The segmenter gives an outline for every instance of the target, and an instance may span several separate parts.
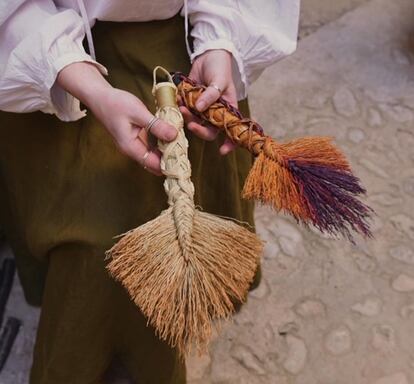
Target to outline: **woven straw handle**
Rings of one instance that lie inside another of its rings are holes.
[[[181,198],[183,194],[192,199],[194,195],[194,187],[191,181],[191,165],[188,158],[188,142],[185,136],[184,129],[184,121],[176,101],[177,89],[173,82],[170,74],[163,68],[158,66],[154,70],[154,78],[153,93],[156,99],[157,107],[156,116],[165,121],[176,128],[178,133],[176,139],[171,142],[158,141],[158,147],[163,155],[161,161],[161,169],[166,178],[164,185],[168,198],[169,205],[173,205]],[[157,72],[160,71],[167,75],[169,81],[157,83]]]

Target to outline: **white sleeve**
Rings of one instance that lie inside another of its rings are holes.
[[[46,113],[54,114],[63,121],[73,121],[79,119],[85,115],[85,111],[81,111],[79,101],[60,87],[55,81],[60,70],[71,63],[84,61],[94,63],[102,73],[106,75],[106,69],[91,58],[85,51],[82,45],[82,41],[84,37],[84,29],[81,17],[72,9],[58,10],[52,0],[27,0],[7,15],[0,15],[0,20],[5,20],[0,26],[0,110],[12,112],[30,112],[39,110]]]
[[[300,0],[188,0],[188,11],[190,22],[193,27],[191,34],[194,39],[194,51],[191,56],[191,60],[206,51],[212,49],[225,49],[232,53],[234,59],[233,74],[239,99],[246,97],[248,87],[260,74],[266,67],[295,51],[297,42],[298,22],[299,18]]]

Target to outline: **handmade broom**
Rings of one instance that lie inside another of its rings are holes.
[[[173,77],[183,103],[191,112],[220,129],[234,142],[250,151],[256,158],[253,166],[246,180],[243,191],[244,198],[257,200],[270,205],[278,211],[283,211],[290,214],[298,221],[316,226],[320,231],[335,234],[343,234],[352,241],[351,229],[368,237],[372,236],[367,222],[372,210],[355,197],[366,192],[360,184],[359,179],[352,174],[349,163],[339,149],[334,146],[329,137],[312,137],[300,138],[287,143],[279,143],[270,137],[265,135],[260,125],[248,118],[244,118],[238,110],[221,98],[202,113],[195,108],[196,101],[206,87],[193,81],[180,73],[175,73]]]
[[[191,167],[187,153],[188,143],[183,130],[183,119],[176,103],[177,90],[168,72],[160,67],[154,69],[154,86],[153,90],[157,104],[157,116],[177,128],[178,136],[174,141],[169,143],[159,141],[158,146],[162,153],[161,169],[166,177],[164,185],[168,200],[169,208],[162,212],[159,217],[125,234],[113,248],[107,252],[110,261],[107,267],[113,277],[124,285],[132,298],[161,338],[168,341],[171,346],[176,346],[183,357],[195,343],[200,352],[205,349],[212,332],[213,321],[227,318],[233,313],[235,304],[244,300],[257,268],[262,250],[262,243],[254,233],[230,220],[226,220],[196,209],[194,203],[194,187],[191,181]],[[156,74],[159,69],[168,75],[169,82],[156,83]]]

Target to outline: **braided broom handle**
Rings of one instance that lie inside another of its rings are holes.
[[[209,122],[218,128],[225,131],[227,136],[236,144],[247,149],[257,157],[262,151],[266,151],[266,144],[267,138],[263,133],[263,131],[259,124],[248,118],[243,117],[237,109],[221,98],[214,103],[204,112],[200,112],[196,109],[195,105],[198,99],[207,87],[198,84],[181,74],[175,74],[174,76],[179,79],[178,90],[180,96],[187,108],[204,120]],[[275,156],[272,151],[270,158]],[[276,161],[281,159],[275,158]]]
[[[350,165],[345,156],[332,142],[331,137],[308,137],[300,138],[284,143],[280,143],[263,133],[262,128],[255,122],[242,116],[239,111],[221,97],[204,112],[199,112],[194,106],[206,87],[197,83],[180,73],[176,73],[173,77],[182,101],[191,112],[220,129],[236,144],[247,149],[257,157],[246,180],[243,190],[243,197],[260,201],[272,206],[278,211],[283,210],[305,223],[311,223],[323,232],[343,234],[353,242],[350,230],[354,230],[368,237],[372,236],[367,221],[372,210],[356,197],[366,193],[359,180],[352,172]]]
[[[176,139],[171,142],[158,141],[158,147],[163,155],[161,161],[161,169],[166,178],[164,182],[164,188],[168,198],[168,204],[173,207],[173,214],[175,223],[177,230],[177,235],[185,260],[189,262],[189,250],[191,250],[191,235],[193,231],[193,221],[195,209],[194,200],[194,186],[191,180],[191,165],[188,158],[188,143],[184,131],[184,122],[176,101],[177,89],[173,82],[172,78],[168,71],[158,65],[154,70],[153,74],[154,78],[153,93],[156,99],[157,105],[157,109],[156,116],[172,125],[176,128],[178,133]],[[156,78],[158,70],[164,72],[168,77],[169,81],[165,82],[157,83]]]

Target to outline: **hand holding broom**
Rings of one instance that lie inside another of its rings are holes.
[[[279,143],[270,137],[265,135],[260,125],[248,118],[243,118],[239,111],[221,98],[202,113],[195,108],[196,101],[206,87],[196,83],[180,73],[175,73],[173,77],[184,105],[193,113],[223,131],[234,142],[250,151],[257,158],[246,180],[243,191],[243,197],[256,200],[270,205],[278,211],[283,211],[292,215],[296,220],[306,224],[312,224],[321,231],[333,234],[343,234],[352,241],[352,229],[370,238],[371,234],[367,221],[372,210],[355,197],[366,192],[360,184],[358,178],[354,176],[344,155],[333,145],[329,137],[310,137],[297,139],[287,143]]]
[[[162,153],[161,168],[166,178],[164,185],[168,200],[169,208],[162,212],[159,217],[125,234],[107,254],[111,259],[107,267],[111,275],[125,286],[132,298],[161,338],[168,341],[171,346],[177,347],[181,355],[185,355],[195,343],[200,351],[204,350],[210,338],[214,321],[228,318],[234,311],[234,304],[244,300],[257,268],[263,244],[255,234],[233,222],[196,209],[194,203],[194,187],[191,181],[191,167],[187,153],[188,143],[183,130],[183,119],[176,102],[177,89],[167,71],[160,67],[154,69],[154,85],[153,92],[157,102],[156,116],[176,127],[178,134],[176,139],[170,143],[159,141],[158,146]],[[169,81],[156,84],[156,74],[161,69],[168,77]]]

